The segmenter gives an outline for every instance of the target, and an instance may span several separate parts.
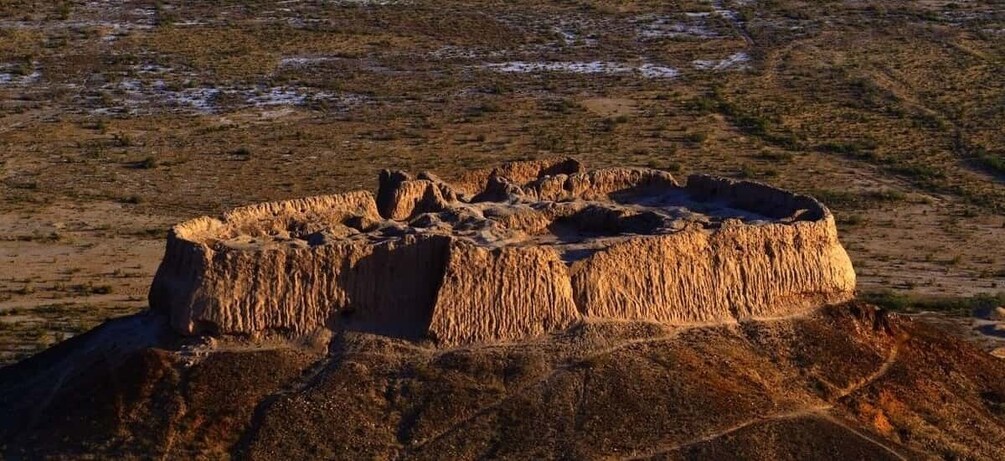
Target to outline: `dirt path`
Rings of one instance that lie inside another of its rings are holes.
[[[574,370],[577,366],[597,359],[635,346],[653,344],[677,339],[683,333],[690,330],[720,326],[737,325],[743,322],[721,323],[700,324],[675,327],[667,334],[645,338],[632,339],[573,358],[566,363],[554,367],[551,372],[506,394],[497,400],[477,410],[469,416],[452,424],[448,427],[423,441],[408,447],[397,459],[402,459],[428,445],[433,444],[464,427],[468,423],[480,417],[489,413],[510,399],[523,395],[530,390],[546,384],[562,373]],[[758,318],[750,321],[763,322],[772,322],[789,320],[811,316],[815,311],[775,317]],[[505,347],[506,345],[495,344],[482,346],[453,348],[448,351],[454,351]],[[875,380],[879,376],[870,376],[865,382]],[[742,426],[758,423],[758,420],[752,420]],[[615,320],[604,320],[600,322],[622,322]],[[807,411],[805,408],[797,411]]]
[[[825,403],[802,408],[756,417],[733,425],[690,441],[679,443],[622,459],[631,460],[646,459],[670,453],[699,444],[709,442],[755,425],[777,421],[804,418],[814,418],[826,421],[841,427],[861,439],[879,447],[888,452],[897,459],[906,460],[907,458],[879,440],[868,435],[850,426],[830,413],[835,407],[833,403]],[[902,342],[898,341],[894,345],[885,360],[877,370],[857,382],[842,389],[831,402],[835,402],[869,386],[886,375],[896,360]]]
[[[817,407],[813,407],[806,409],[801,409],[762,416],[745,421],[690,441],[681,443],[668,447],[660,447],[659,449],[632,456],[627,458],[622,458],[626,461],[633,460],[646,459],[680,450],[685,448],[714,440],[757,424],[789,419],[795,419],[807,417],[815,417],[819,416],[820,412],[825,411],[831,407],[828,405],[824,405]]]
[[[906,461],[908,458],[902,455],[881,441],[874,438],[848,425],[841,420],[826,412],[822,412],[817,416],[842,428],[853,434],[859,438],[876,446],[881,448],[889,453],[894,457],[901,460]]]
[[[712,9],[722,18],[729,22],[734,31],[744,39],[748,45],[753,46],[755,43],[751,36],[747,32],[737,12],[727,9],[724,4],[723,0],[713,0],[711,3]]]
[[[896,360],[902,342],[899,339],[894,345],[889,354],[882,365],[874,372],[858,382],[850,385],[840,390],[834,400],[840,400],[856,392],[869,386],[873,383],[886,375]]]

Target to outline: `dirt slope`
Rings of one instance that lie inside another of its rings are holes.
[[[170,459],[399,459],[552,458],[659,459],[736,457],[746,459],[913,459],[935,457],[1002,459],[1005,442],[1005,368],[998,359],[921,324],[859,304],[847,304],[804,316],[703,328],[676,328],[641,322],[593,322],[531,342],[438,349],[421,348],[404,341],[360,333],[347,333],[332,340],[328,352],[278,343],[182,343],[164,327],[165,318],[149,315],[117,320],[36,357],[0,371],[0,438],[6,458],[76,458],[84,454],[130,459],[162,455]],[[84,357],[98,358],[82,369],[72,367]],[[149,340],[127,342],[129,332]]]

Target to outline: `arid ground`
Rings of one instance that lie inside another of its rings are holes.
[[[185,341],[166,331],[163,317],[147,313],[116,319],[0,372],[0,454],[9,459],[554,459],[672,460],[677,459],[1000,459],[1005,441],[1005,371],[999,359],[913,319],[850,303],[788,318],[695,328],[680,328],[645,322],[590,321],[566,331],[526,341],[450,348],[431,348],[382,336],[349,332],[334,339],[326,350],[273,341]]]
[[[908,311],[938,311],[936,320],[965,335],[983,331],[981,347],[995,349],[999,328],[972,318],[1005,303],[1005,184],[1005,11],[995,1],[805,1],[783,0],[645,1],[212,1],[0,1],[0,326],[0,363],[9,363],[90,328],[105,319],[143,310],[149,284],[163,251],[166,228],[181,220],[253,202],[375,187],[377,169],[433,170],[445,177],[505,160],[573,155],[595,166],[647,166],[682,175],[703,172],[761,180],[818,197],[833,209],[859,276],[859,292],[876,303]]]

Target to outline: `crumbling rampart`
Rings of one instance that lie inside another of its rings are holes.
[[[815,199],[757,183],[694,174],[682,186],[669,174],[658,170],[618,168],[587,171],[576,160],[515,162],[496,169],[469,173],[453,185],[427,173],[414,178],[402,172],[383,171],[377,196],[363,191],[241,207],[218,218],[202,217],[175,226],[169,234],[166,253],[150,292],[151,307],[169,312],[173,327],[183,334],[259,334],[265,332],[301,334],[320,329],[357,329],[415,339],[432,338],[442,345],[511,340],[565,328],[585,318],[646,320],[678,325],[720,323],[794,314],[852,298],[856,279],[848,256],[839,243],[833,215]]]

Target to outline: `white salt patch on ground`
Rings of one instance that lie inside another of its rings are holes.
[[[15,71],[16,67],[15,65],[0,65],[0,86],[26,86],[41,80],[41,73],[37,68],[28,74],[24,74],[21,72]]]
[[[282,58],[279,63],[279,68],[288,67],[304,67],[321,64],[340,60],[339,58],[328,56],[291,56]]]
[[[165,101],[172,105],[187,106],[192,108],[200,112],[212,112],[214,107],[214,101],[223,92],[215,88],[199,88],[185,89],[177,92],[165,90],[162,86],[160,89]]]
[[[582,45],[588,47],[593,47],[597,45],[598,41],[595,35],[591,34],[584,34],[581,30],[590,30],[584,28],[582,23],[562,21],[560,25],[553,27],[553,30],[562,38],[562,44],[569,46]]]
[[[530,62],[515,61],[506,63],[490,64],[485,66],[498,72],[511,73],[561,72],[571,73],[588,74],[609,74],[626,73],[630,72],[634,69],[619,63],[597,61],[587,62]]]
[[[734,22],[738,22],[740,17],[738,13],[725,7],[722,0],[716,0],[711,2],[711,6],[714,12],[720,16],[726,19]]]
[[[107,28],[127,30],[137,29],[142,30],[148,30],[154,28],[151,24],[89,20],[46,21],[22,21],[0,20],[0,29],[50,30],[65,30],[87,28],[91,27],[98,28],[100,27]]]
[[[556,28],[555,31],[562,37],[564,44],[571,45],[575,43],[577,39],[577,35],[572,31],[560,28]]]
[[[730,22],[735,30],[742,36],[747,43],[753,44],[754,42],[751,36],[746,31],[744,27],[744,22],[738,12],[729,9],[724,6],[723,0],[711,0],[711,7],[716,14]],[[743,3],[737,3],[738,6],[743,6]]]
[[[678,23],[672,23],[670,24],[655,24],[640,30],[639,35],[644,38],[679,38],[683,37],[704,38],[708,39],[720,37],[717,33],[708,29],[703,26],[689,25]]]
[[[555,72],[581,74],[623,75],[637,73],[646,78],[674,78],[680,74],[675,68],[650,64],[644,64],[640,66],[634,66],[621,63],[600,61],[582,62],[534,62],[512,61],[503,63],[486,64],[481,67],[504,73],[528,73]]]
[[[752,60],[747,53],[741,51],[733,54],[721,60],[695,60],[691,62],[695,69],[702,70],[712,70],[716,71],[731,70],[745,70],[750,68],[748,63]]]
[[[939,12],[948,23],[953,26],[962,26],[972,22],[976,22],[989,21],[994,19],[994,13],[987,11],[958,11],[950,10]]]
[[[650,64],[645,64],[637,68],[645,78],[674,78],[678,76],[679,72],[677,69],[669,67]]]
[[[327,94],[316,93],[311,95],[302,92],[298,89],[276,87],[268,88],[265,92],[250,95],[246,98],[246,102],[256,107],[282,105],[300,106],[305,104],[309,97],[325,97]]]
[[[364,98],[357,95],[340,95],[307,87],[265,86],[243,86],[174,88],[160,80],[148,83],[136,79],[126,78],[116,84],[110,84],[102,87],[112,99],[113,106],[108,106],[108,98],[103,98],[99,103],[107,105],[89,111],[94,114],[122,114],[133,115],[153,112],[159,108],[177,112],[214,113],[222,110],[282,106],[304,106],[314,102],[325,102],[347,107],[364,102]]]
[[[156,64],[143,64],[145,65],[134,66],[132,67],[134,71],[140,74],[165,74],[173,72],[175,70],[172,68],[166,67]]]
[[[646,39],[669,38],[682,38],[713,39],[723,37],[719,33],[709,27],[705,20],[711,13],[686,13],[687,21],[680,21],[675,18],[661,16],[657,17],[647,16],[636,19],[637,27],[637,34],[642,38]]]

